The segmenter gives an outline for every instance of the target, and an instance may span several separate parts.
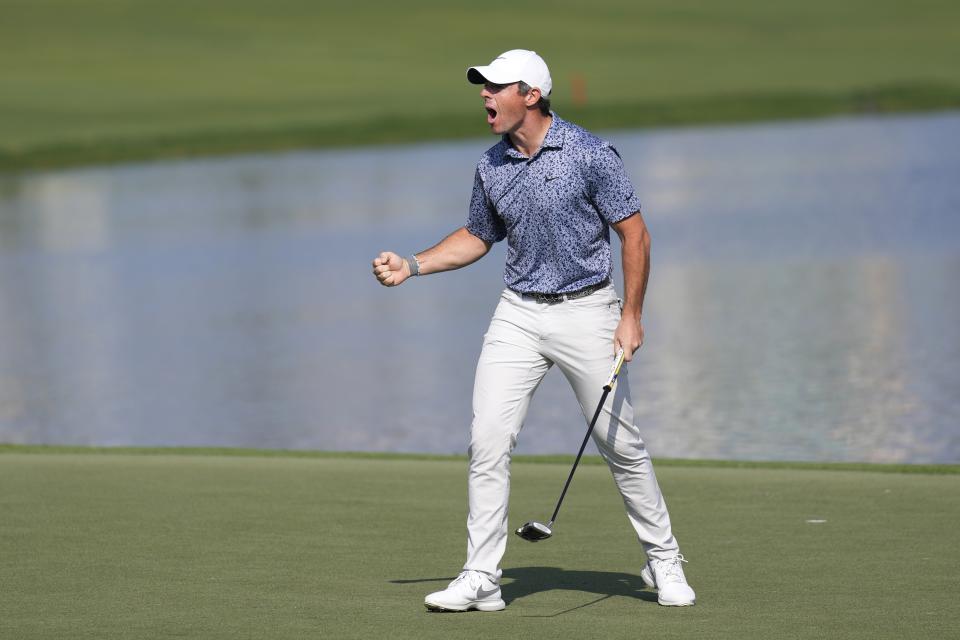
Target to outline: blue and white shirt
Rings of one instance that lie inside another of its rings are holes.
[[[625,219],[640,209],[640,203],[619,155],[613,146],[580,127],[565,121],[555,115],[540,150],[530,159],[514,149],[506,135],[483,155],[477,166],[466,229],[473,235],[491,244],[507,238],[508,246],[504,280],[508,287],[518,292],[565,293],[601,282],[612,274],[609,225]]]

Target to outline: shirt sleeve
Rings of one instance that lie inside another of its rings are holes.
[[[620,155],[612,145],[606,143],[594,153],[589,172],[590,196],[598,211],[608,223],[617,223],[641,209],[641,203],[630,180],[627,175]]]
[[[506,236],[506,229],[503,221],[494,208],[486,192],[478,168],[475,177],[466,227],[468,232],[486,242],[492,244],[503,240]]]

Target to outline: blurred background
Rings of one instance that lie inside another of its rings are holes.
[[[642,431],[655,457],[923,463],[960,461],[960,119],[960,4],[943,2],[595,2],[591,3],[321,2],[0,2],[0,443],[258,447],[303,449],[463,453],[467,446],[473,373],[483,334],[502,288],[503,246],[467,269],[384,290],[370,274],[370,262],[379,251],[419,252],[464,223],[476,160],[491,143],[477,89],[465,81],[465,70],[513,47],[536,49],[552,67],[556,113],[598,132],[617,146],[640,195],[653,239],[653,267],[645,315],[647,343],[629,371]],[[553,371],[535,397],[517,453],[573,453],[585,423],[560,373]]]

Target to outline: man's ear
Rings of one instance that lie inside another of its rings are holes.
[[[540,88],[531,88],[528,92],[524,97],[526,106],[529,107],[535,106],[539,101],[542,94]]]

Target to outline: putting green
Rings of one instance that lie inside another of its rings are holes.
[[[960,555],[955,539],[960,475],[662,465],[658,471],[699,599],[696,607],[678,610],[659,607],[637,577],[642,558],[606,468],[592,464],[580,468],[551,540],[532,545],[512,538],[504,563],[506,612],[483,614],[428,614],[421,598],[456,575],[464,550],[465,464],[462,460],[319,457],[25,453],[12,447],[0,456],[0,638],[447,638],[478,634],[501,637],[718,638],[946,638],[960,627],[955,598]],[[513,469],[512,523],[548,516],[569,464],[518,462]]]
[[[960,40],[955,36],[960,4],[935,0],[762,1],[626,0],[548,3],[496,0],[480,3],[368,0],[341,2],[230,0],[148,2],[141,0],[16,0],[4,2],[0,30],[0,169],[251,150],[417,140],[455,136],[482,136],[486,130],[476,88],[464,82],[467,65],[485,63],[502,50],[523,46],[540,50],[555,71],[555,107],[564,115],[594,128],[815,116],[824,114],[960,107]]]

